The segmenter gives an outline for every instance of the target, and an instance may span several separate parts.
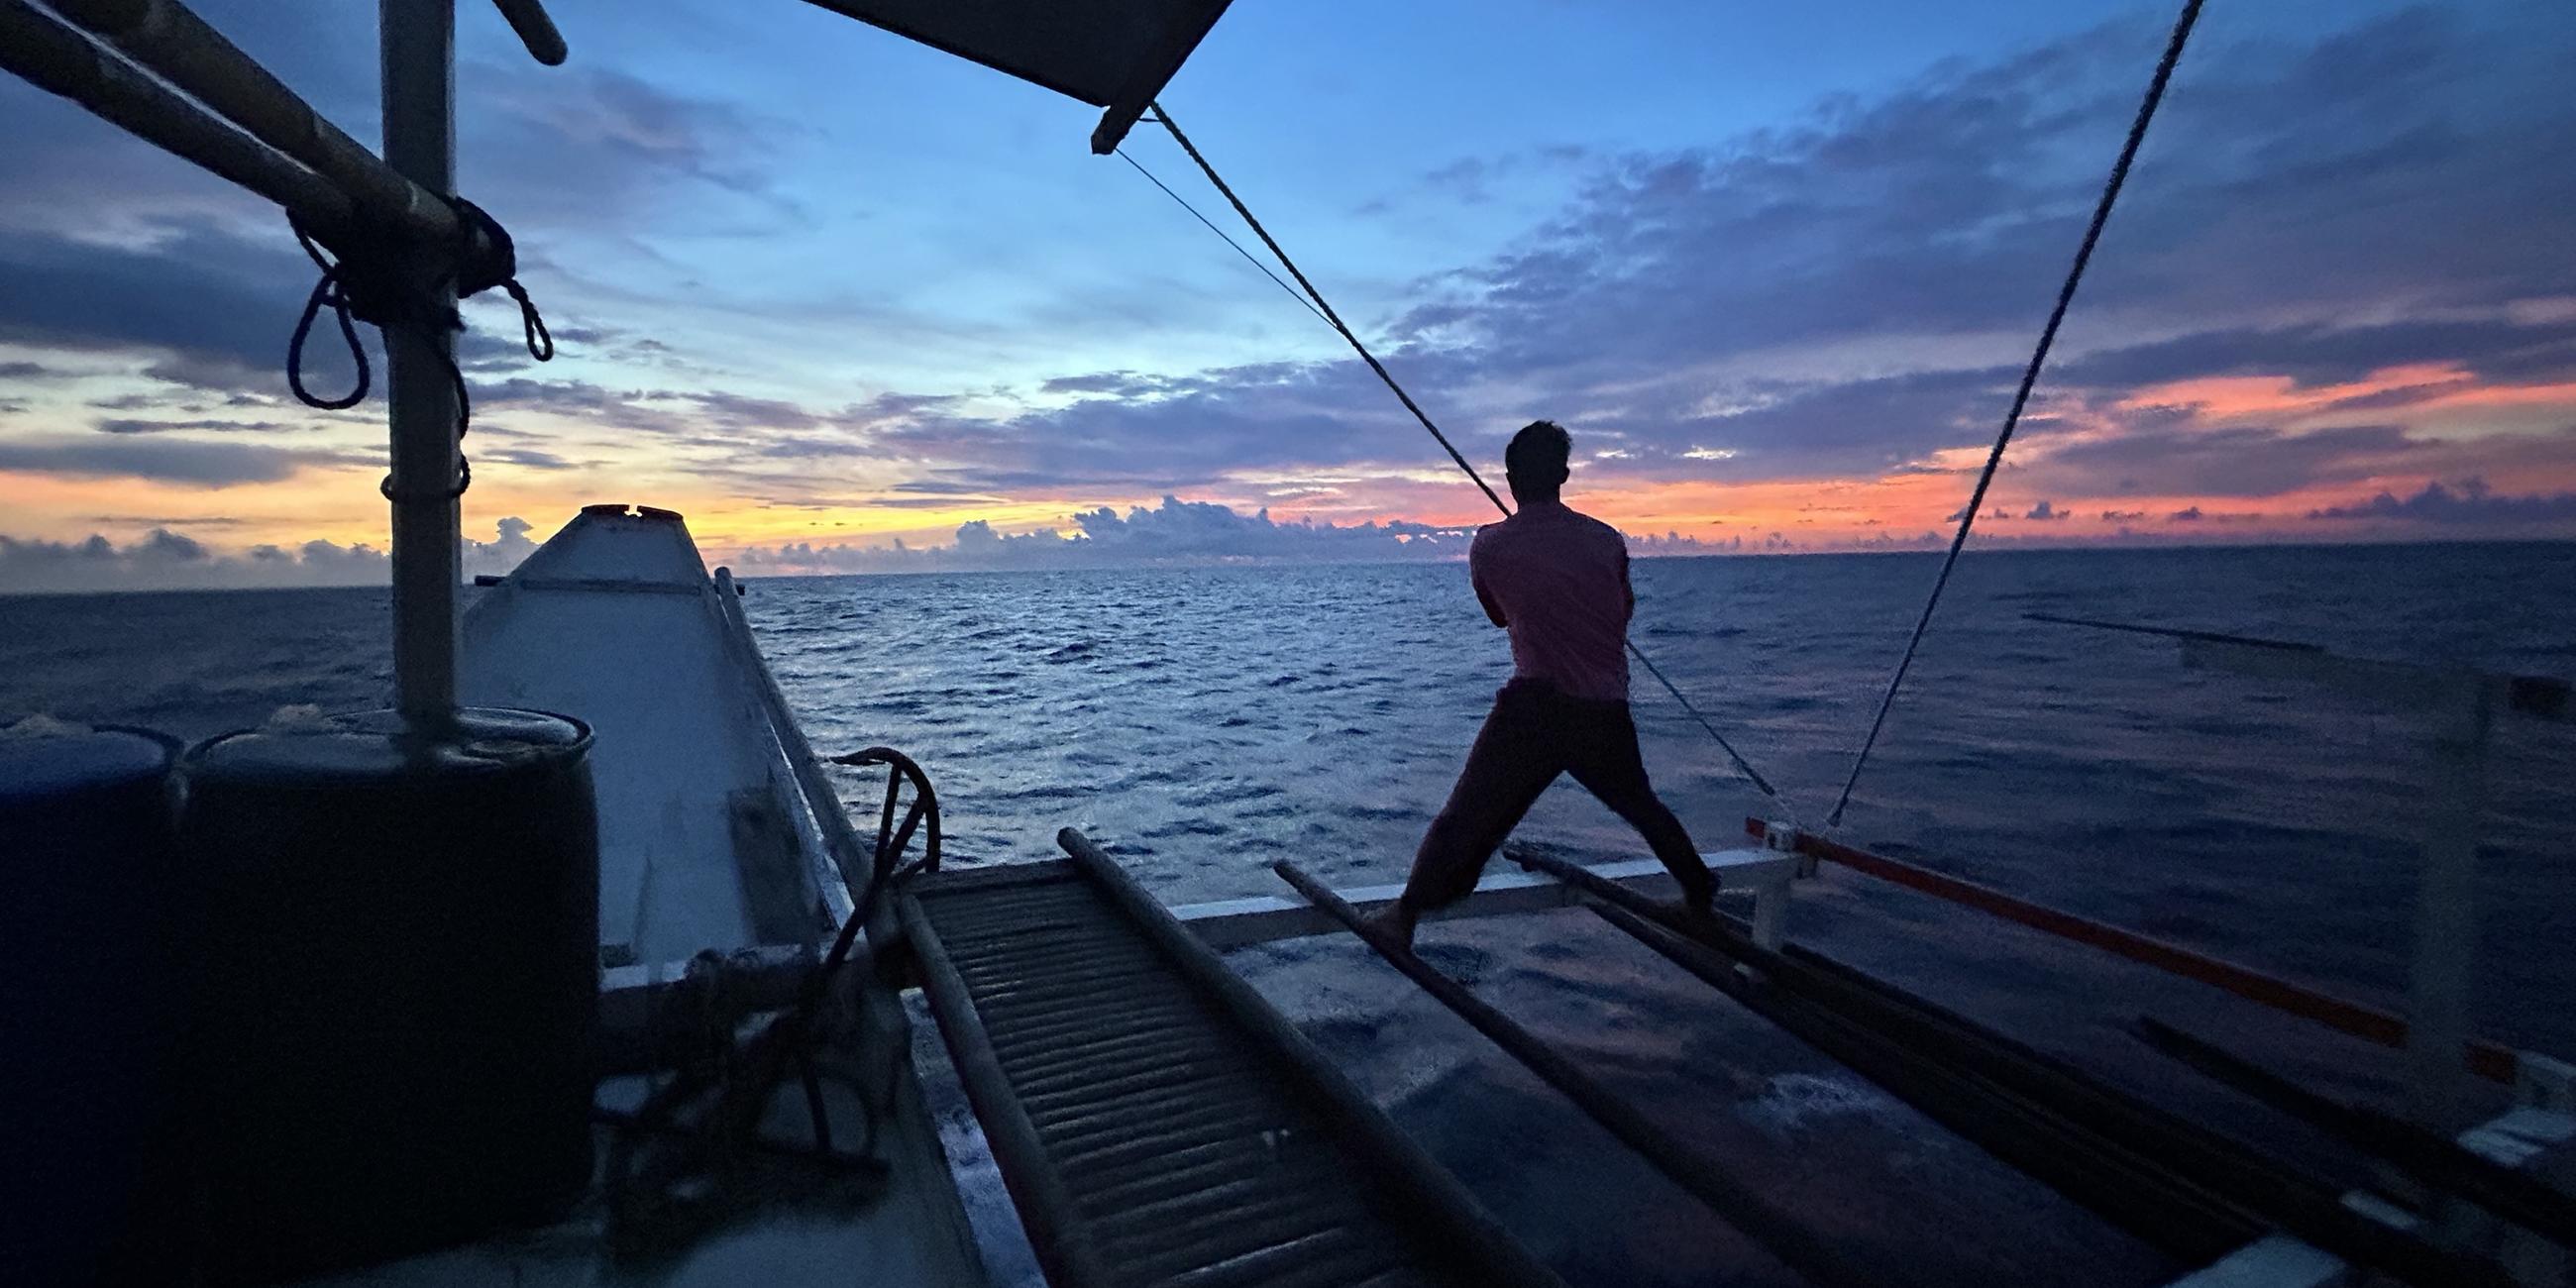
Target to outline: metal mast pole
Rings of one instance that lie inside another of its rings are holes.
[[[397,707],[417,722],[444,723],[456,708],[459,586],[461,579],[459,503],[453,492],[458,473],[457,401],[450,374],[454,335],[443,329],[384,327],[391,450],[391,555],[395,622],[394,659]],[[437,195],[454,193],[453,76],[454,0],[379,0],[384,157],[393,169]],[[434,277],[432,305],[453,306],[453,280],[421,264]]]

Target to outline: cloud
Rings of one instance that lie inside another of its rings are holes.
[[[366,543],[342,544],[318,538],[293,545],[257,544],[236,552],[219,551],[196,539],[158,523],[137,540],[123,545],[95,532],[81,541],[63,542],[0,535],[0,593],[89,592],[108,590],[223,589],[259,587],[378,585],[389,580],[390,563],[385,551]],[[499,520],[494,541],[465,540],[467,572],[506,572],[536,548],[527,522],[515,516]],[[238,524],[233,519],[170,519],[167,524],[212,527]],[[101,516],[101,522],[126,522],[113,516]]]
[[[2030,467],[2051,486],[2096,495],[2118,492],[2245,497],[2268,496],[2314,484],[2407,470],[2428,448],[2396,425],[2346,426],[2293,434],[2273,427],[2202,427],[2185,423],[2125,428],[2116,434],[2047,445]]]
[[[899,540],[887,546],[793,544],[743,550],[737,564],[746,573],[882,572],[1283,561],[1372,561],[1462,558],[1474,529],[1399,522],[1346,524],[1274,521],[1265,509],[1247,515],[1223,504],[1185,501],[1166,495],[1157,507],[1119,511],[1104,506],[1067,516],[1070,530],[1048,529],[1017,535],[1000,533],[982,519],[961,525],[949,546],[912,546]]]
[[[611,228],[639,224],[659,214],[679,213],[704,219],[707,212],[671,200],[682,192],[702,197],[710,191],[748,199],[770,216],[794,212],[771,194],[769,159],[778,152],[777,140],[808,128],[790,118],[771,117],[743,104],[695,96],[613,68],[589,67],[541,71],[514,61],[472,68],[483,89],[468,144],[476,154],[504,159],[492,170],[482,203],[513,223],[598,233],[603,215]]]
[[[247,521],[241,518],[225,516],[164,516],[104,514],[87,516],[86,522],[114,525],[118,526],[222,528],[243,526]]]
[[[2558,523],[2576,520],[2576,492],[2515,496],[2495,494],[2481,477],[2463,480],[2455,490],[2438,481],[2427,483],[2423,489],[2402,499],[2385,490],[2364,502],[2311,510],[2308,518],[2320,520],[2401,520],[2449,526],[2504,526]]]
[[[496,521],[496,538],[489,542],[466,538],[463,560],[467,574],[506,574],[537,549],[540,544],[529,537],[533,525],[521,517],[509,516]]]
[[[297,429],[308,427],[271,421],[238,421],[214,419],[200,419],[183,421],[146,420],[123,418],[104,418],[95,423],[94,428],[99,432],[122,435],[163,433],[176,431],[203,430],[258,433]]]
[[[2286,376],[2299,388],[2351,383],[2386,369],[2456,361],[2471,375],[2488,380],[2549,381],[2576,379],[2576,321],[2539,319],[2522,321],[2502,316],[2470,319],[2436,317],[2385,322],[2316,321],[2279,326],[2231,326],[2193,332],[2142,343],[2100,349],[2052,364],[2052,381],[2099,387],[2123,387],[2219,376]]]
[[[350,578],[330,558],[292,556],[273,547],[260,547],[242,558],[220,557],[198,540],[158,526],[133,543],[121,546],[96,533],[79,542],[54,542],[0,536],[0,593],[226,587],[254,585],[332,584],[383,579],[381,555],[373,559],[373,576]]]
[[[119,436],[104,438],[52,438],[0,439],[0,472],[21,472],[80,478],[126,478],[197,487],[219,488],[283,481],[309,468],[366,464],[377,459],[363,454],[316,449],[295,449],[240,443]]]
[[[1265,508],[1248,514],[1222,503],[1185,501],[1167,494],[1155,507],[1097,507],[1067,516],[1064,526],[1008,535],[982,519],[961,524],[950,544],[923,546],[896,540],[884,546],[798,543],[741,550],[736,566],[747,574],[863,573],[1290,562],[1382,562],[1463,559],[1476,528],[1401,521],[1348,523],[1274,520]],[[1627,537],[1631,551],[1641,556],[1682,556],[1789,550],[1795,545],[1781,534],[1711,540],[1671,533]]]
[[[151,245],[99,244],[64,235],[0,229],[0,341],[56,351],[150,355],[161,359],[153,377],[204,389],[281,390],[284,345],[315,275],[312,265],[282,235],[253,240],[204,219],[169,224]],[[339,368],[318,363],[317,380],[339,379]]]
[[[1794,123],[1700,147],[1586,157],[1572,199],[1502,254],[1424,279],[1416,303],[1377,327],[1391,367],[1477,459],[1490,458],[1507,429],[1539,411],[1611,440],[1595,466],[1606,480],[1796,479],[1921,469],[1941,450],[1986,442],[2009,400],[2031,324],[2056,286],[2163,30],[2141,19],[2115,23],[1986,64],[1948,63],[1882,95],[1830,99]],[[2178,80],[2033,408],[2017,463],[2050,462],[2050,490],[2260,496],[2414,467],[2435,458],[2395,414],[2424,393],[2386,390],[2342,408],[2369,422],[2338,427],[2236,426],[2224,436],[2188,409],[2116,407],[2137,385],[2226,374],[2286,376],[2305,388],[2412,364],[2450,364],[2474,380],[2549,380],[2576,373],[2576,319],[2508,310],[2507,302],[2576,295],[2576,246],[2554,233],[2576,196],[2576,172],[2534,163],[2576,136],[2576,103],[2549,91],[2576,50],[2576,27],[2537,14],[2412,10],[2299,41],[2210,34]],[[961,489],[1023,493],[1055,483],[1203,488],[1249,472],[1438,458],[1367,378],[1339,361],[1161,373],[1119,368],[1048,379],[1038,392],[1071,401],[1010,416],[931,414],[885,427],[877,443]],[[1470,194],[1506,170],[1500,157],[1443,164],[1424,183]]]
[[[2142,14],[1984,62],[1959,61],[1705,146],[1449,157],[1400,191],[1441,202],[1560,203],[1506,249],[1430,274],[1393,315],[1355,319],[1472,460],[1492,461],[1510,429],[1535,414],[1560,416],[1587,438],[1586,482],[1606,489],[1687,479],[1752,482],[1957,471],[1958,449],[1989,441],[2163,31]],[[2154,509],[2226,500],[2479,474],[2522,488],[2518,470],[2564,443],[2426,420],[2427,385],[2378,389],[2301,418],[2125,404],[2140,387],[2223,375],[2275,377],[2312,390],[2418,364],[2486,383],[2576,381],[2576,300],[2575,170],[2543,163],[2576,136],[2576,100],[2555,91],[2576,48],[2576,27],[2549,6],[2457,7],[2356,18],[2293,38],[2206,31],[2175,85],[2009,463],[2016,522],[2128,494]],[[767,270],[798,251],[749,243],[803,217],[768,182],[782,139],[819,128],[606,67],[543,71],[515,60],[473,68],[480,108],[466,120],[479,197],[518,230],[529,259],[615,321],[558,328],[604,352],[555,381],[516,376],[515,332],[478,323],[466,346],[488,458],[555,472],[636,462],[782,507],[1151,495],[1293,496],[1333,487],[1351,507],[1409,505],[1442,459],[1366,372],[1344,360],[1218,361],[1160,371],[1131,351],[1078,348],[1099,371],[843,404],[793,396],[840,358],[765,385],[662,366],[672,348],[746,351],[791,368],[775,345],[809,283]],[[111,401],[115,438],[163,438],[192,455],[80,455],[55,439],[0,436],[0,467],[227,485],[273,481],[314,462],[161,433],[210,423],[192,404],[274,405],[280,347],[312,275],[269,213],[38,103],[24,88],[0,87],[0,110],[34,104],[41,127],[1,139],[0,258],[0,341],[53,353],[112,356],[160,385]],[[225,24],[363,135],[371,97],[364,15],[300,0]],[[765,270],[722,281],[692,267],[710,227]],[[517,417],[554,417],[595,431],[575,449],[510,437]],[[671,298],[639,297],[636,282],[677,277]],[[989,319],[930,318],[984,340]]]
[[[2195,505],[2168,514],[2166,519],[2170,522],[2200,522],[2206,517],[2201,507]]]
[[[502,462],[522,467],[547,471],[579,470],[579,465],[554,454],[534,449],[522,448],[493,449],[486,447],[477,449],[472,453],[477,459]]]

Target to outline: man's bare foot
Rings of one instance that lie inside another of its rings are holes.
[[[1409,951],[1413,946],[1417,917],[1400,898],[1364,919],[1367,925]]]

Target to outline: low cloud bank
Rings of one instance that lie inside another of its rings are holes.
[[[195,538],[158,525],[136,541],[121,545],[98,533],[73,543],[0,536],[0,593],[385,585],[390,579],[387,553],[367,543],[342,544],[316,539],[291,547],[261,543],[239,553],[219,552]],[[493,541],[466,540],[465,560],[468,573],[506,572],[536,548],[529,522],[514,516],[499,520]]]
[[[2367,501],[2310,511],[2309,518],[2321,520],[2379,519],[2412,521],[2450,526],[2477,525],[2504,527],[2523,525],[2563,525],[2576,519],[2576,492],[2516,496],[2495,494],[2483,478],[2472,477],[2453,489],[2436,480],[2403,499],[2385,490]]]
[[[997,570],[1095,567],[1111,565],[1430,560],[1464,557],[1473,527],[1445,527],[1400,520],[1345,525],[1272,519],[1266,507],[1248,516],[1220,503],[1183,501],[1167,494],[1156,508],[1134,507],[1122,514],[1107,505],[1069,516],[1070,530],[1051,528],[1018,535],[999,533],[983,519],[961,525],[951,545],[916,546],[897,539],[886,546],[800,543],[743,549],[735,565],[747,574],[786,575],[824,573]]]
[[[1273,520],[1266,507],[1247,515],[1221,503],[1184,501],[1167,494],[1155,508],[1133,507],[1122,514],[1108,505],[1069,516],[1068,526],[1015,535],[1000,533],[982,519],[961,525],[951,545],[914,545],[898,539],[886,545],[796,543],[743,549],[735,562],[738,571],[755,575],[1050,569],[1137,565],[1429,561],[1463,558],[1476,531],[1473,525],[1443,526],[1400,520],[1339,525],[1328,522]],[[1628,537],[1631,550],[1641,555],[1691,555],[1791,549],[1780,535],[1712,541],[1671,533]]]

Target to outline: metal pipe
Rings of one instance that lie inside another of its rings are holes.
[[[388,415],[391,446],[391,556],[394,609],[394,663],[397,707],[416,723],[435,726],[452,720],[457,701],[458,595],[461,576],[457,391],[452,383],[454,334],[443,328],[383,327],[388,363]],[[452,194],[454,163],[453,102],[454,0],[379,0],[385,159],[398,174],[438,195]],[[439,311],[454,306],[453,275],[424,273],[422,308]]]
[[[1444,1250],[1476,1262],[1478,1283],[1563,1286],[1561,1280],[1534,1259],[1482,1210],[1459,1182],[1410,1143],[1352,1082],[1117,863],[1079,831],[1069,827],[1058,831],[1057,842],[1094,885],[1187,981],[1221,1008],[1272,1056],[1294,1069],[1313,1093],[1310,1103],[1404,1200],[1414,1222],[1429,1217]]]
[[[319,231],[346,227],[353,219],[351,199],[321,176],[249,136],[97,44],[67,23],[23,0],[0,0],[0,68],[78,105],[137,138],[278,205]]]
[[[1337,894],[1286,860],[1273,864],[1274,871],[1318,907],[1340,921],[1385,960],[1556,1089],[1665,1176],[1798,1273],[1816,1283],[1853,1286],[1878,1283],[1879,1279],[1852,1266],[1842,1252],[1752,1185],[1734,1177],[1583,1072],[1571,1060],[1432,967],[1370,923]]]
[[[1836,842],[1801,830],[1794,839],[1796,852],[1847,866],[1863,873],[2063,939],[2082,944],[2226,991],[2236,996],[2386,1046],[2405,1046],[2408,1026],[2404,1019],[2288,980],[2011,895],[1994,888]],[[2511,1084],[2519,1060],[2514,1050],[2481,1038],[2466,1042],[2461,1056],[2467,1070],[2491,1081]],[[1763,836],[1767,826],[1761,819],[1746,819],[1748,833]]]
[[[115,45],[135,62],[190,95],[244,131],[305,166],[342,191],[364,212],[417,238],[451,242],[457,233],[456,214],[441,199],[409,180],[318,113],[289,87],[177,0],[50,0],[52,7],[65,18]]]

